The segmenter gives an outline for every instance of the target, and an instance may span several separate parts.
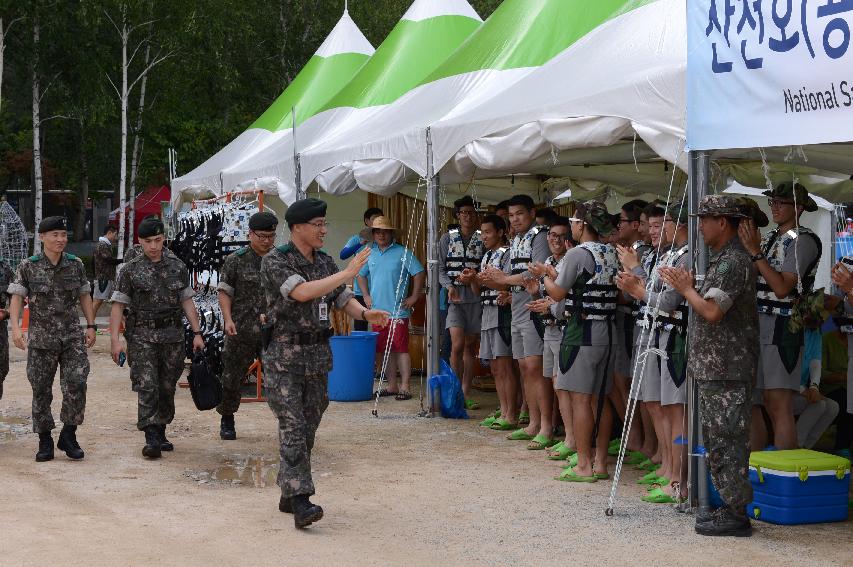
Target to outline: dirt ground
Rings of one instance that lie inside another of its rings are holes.
[[[108,355],[108,338],[100,337],[90,356],[92,364],[86,421],[77,434],[87,455],[82,462],[71,462],[60,451],[53,462],[35,463],[36,441],[29,416],[31,395],[22,354],[13,348],[13,362],[0,406],[0,567],[58,565],[116,566],[313,565],[501,565],[770,565],[786,564],[853,565],[853,532],[851,522],[791,528],[756,522],[752,539],[706,539],[692,533],[693,516],[676,513],[670,506],[641,503],[637,471],[626,471],[620,484],[614,518],[603,514],[612,483],[578,485],[552,481],[560,466],[494,432],[477,427],[477,420],[454,421],[416,417],[419,403],[381,399],[378,419],[371,415],[372,403],[331,403],[319,432],[313,463],[318,502],[325,508],[326,518],[305,531],[295,531],[291,517],[278,511],[276,424],[267,406],[261,403],[245,404],[237,415],[238,440],[227,442],[218,439],[218,413],[196,411],[187,389],[178,390],[176,419],[169,431],[177,450],[152,463],[141,457],[143,435],[135,429],[136,401],[125,370],[114,365]],[[487,409],[494,405],[493,393],[478,396]],[[58,418],[59,388],[56,384],[54,407]],[[471,415],[481,419],[485,409]]]

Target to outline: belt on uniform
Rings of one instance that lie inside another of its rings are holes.
[[[138,329],[142,329],[157,330],[170,328],[181,327],[183,324],[181,317],[176,315],[170,315],[141,319],[132,315],[130,316],[132,320],[129,325],[133,328]]]
[[[323,343],[330,338],[334,334],[334,330],[331,327],[320,331],[314,332],[283,333],[276,338],[277,341],[295,345],[311,345]]]

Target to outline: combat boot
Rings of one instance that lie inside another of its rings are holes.
[[[146,457],[153,459],[160,458],[161,456],[161,442],[158,425],[149,425],[144,429],[145,437],[145,446],[143,447],[142,454]]]
[[[236,433],[234,415],[232,414],[230,415],[224,415],[221,417],[220,434],[221,439],[226,440],[236,440]]]
[[[291,504],[294,516],[295,528],[303,528],[323,518],[323,509],[318,505],[311,503],[308,495],[298,495],[291,498]]]
[[[80,446],[76,438],[77,425],[64,425],[60,433],[57,444],[57,448],[65,452],[68,457],[74,460],[84,459],[84,452]]]
[[[284,496],[280,496],[279,508],[280,512],[293,514],[293,509],[291,499]]]
[[[43,433],[39,433],[39,448],[35,458],[36,462],[44,462],[52,460],[54,457],[54,445],[51,433],[49,432],[45,432]]]
[[[750,519],[744,514],[740,514],[733,512],[729,507],[724,507],[716,510],[710,520],[703,522],[697,520],[695,527],[695,532],[700,535],[711,536],[720,536],[749,537],[753,534]]]
[[[174,447],[173,443],[167,439],[165,434],[166,430],[166,424],[162,424],[158,426],[158,430],[160,438],[160,447],[161,451],[173,451]]]

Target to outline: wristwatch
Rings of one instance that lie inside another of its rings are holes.
[[[760,252],[756,254],[751,256],[750,258],[752,262],[756,262],[766,258],[765,254],[762,252]]]
[[[193,335],[198,336],[202,336],[203,334],[204,333],[200,330],[198,331],[193,331]]]
[[[86,327],[86,329],[92,329],[96,330],[98,329],[98,325],[96,324],[87,324]]]

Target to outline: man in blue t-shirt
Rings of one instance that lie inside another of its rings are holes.
[[[376,207],[371,207],[366,210],[363,217],[364,223],[367,228],[352,236],[347,242],[345,246],[340,253],[340,260],[347,260],[359,252],[363,246],[372,241],[371,228],[373,219],[384,214],[382,210]],[[353,291],[356,300],[364,306],[365,302],[356,278],[353,284]],[[356,320],[354,323],[354,330],[359,331],[366,331],[368,327],[366,321]]]

